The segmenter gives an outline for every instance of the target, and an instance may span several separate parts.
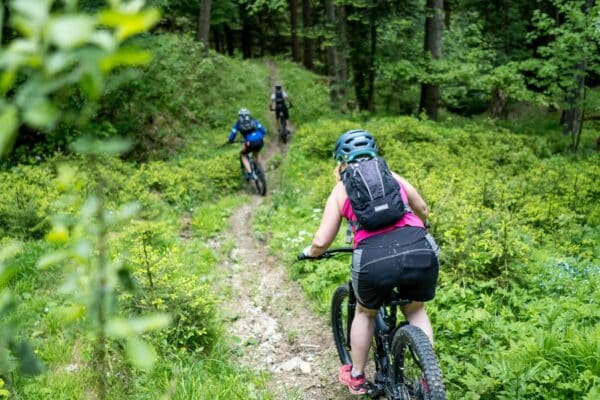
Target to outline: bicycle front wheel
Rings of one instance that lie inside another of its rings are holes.
[[[255,172],[257,179],[256,177],[255,183],[258,195],[265,196],[267,191],[266,178],[264,173],[262,169],[259,164],[255,164]]]
[[[440,368],[436,356],[429,340],[425,333],[418,327],[411,325],[405,325],[398,329],[395,334],[392,343],[392,351],[394,359],[394,372],[396,384],[403,384],[411,400],[445,400],[446,396]]]
[[[350,290],[348,284],[343,284],[336,289],[332,297],[331,308],[331,321],[333,336],[339,358],[342,364],[351,364],[352,362],[350,354],[350,328],[353,317],[353,309],[349,307],[350,295],[349,297]]]

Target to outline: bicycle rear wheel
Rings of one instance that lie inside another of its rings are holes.
[[[285,118],[281,117],[279,119],[279,133],[281,141],[285,144],[287,143],[288,136],[289,132],[287,131]]]
[[[446,398],[442,376],[436,356],[427,336],[420,328],[410,325],[405,325],[398,329],[395,334],[392,343],[392,351],[394,359],[394,367],[395,381],[398,383],[403,383],[411,400],[445,400]]]
[[[254,168],[256,176],[255,183],[256,188],[259,195],[264,196],[266,195],[267,187],[266,182],[266,178],[261,166],[257,163],[255,163]]]

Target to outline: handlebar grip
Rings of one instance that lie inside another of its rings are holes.
[[[301,253],[297,256],[297,260],[300,261],[306,260],[312,258],[308,256],[303,253]]]

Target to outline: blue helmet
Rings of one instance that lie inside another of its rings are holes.
[[[359,129],[344,132],[336,142],[333,155],[336,160],[339,161],[351,162],[359,156],[368,156],[372,158],[377,156],[377,148],[373,137],[369,132]]]

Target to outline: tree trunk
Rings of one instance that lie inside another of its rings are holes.
[[[377,41],[377,19],[375,14],[375,10],[373,7],[370,12],[370,56],[369,60],[370,60],[368,72],[368,86],[367,90],[368,102],[368,111],[375,112],[374,95],[375,67],[375,61]]]
[[[327,47],[328,71],[330,78],[330,98],[333,103],[336,103],[339,99],[339,94],[338,90],[339,82],[339,74],[337,62],[338,55],[337,54],[337,47],[335,43],[333,43]],[[336,25],[335,6],[333,0],[326,0],[325,5],[328,28],[327,31],[328,35],[332,35],[335,41],[335,31]]]
[[[490,105],[490,114],[492,118],[498,118],[505,119],[508,117],[507,102],[507,98],[506,93],[499,88],[495,87],[492,91]]]
[[[443,7],[444,5],[444,25],[447,30],[450,30],[451,24],[450,26],[451,20],[451,9],[452,9],[450,1],[445,1]]]
[[[243,58],[247,59],[252,57],[252,43],[253,39],[250,21],[249,22],[248,15],[247,4],[240,4],[240,13],[242,17],[242,30],[241,34],[242,50]]]
[[[348,13],[347,24],[347,33],[350,65],[352,69],[355,94],[359,109],[373,111],[374,107],[373,97],[374,89],[374,76],[375,72],[374,68],[376,44],[376,28],[377,19],[375,15],[376,10],[374,6],[368,7],[355,7],[348,5],[346,9]]]
[[[338,91],[342,106],[342,110],[347,109],[348,79],[349,74],[348,69],[348,63],[347,63],[349,47],[348,42],[346,9],[344,5],[340,5],[337,10],[338,23],[339,27],[339,47],[337,53],[338,57],[337,62],[339,78],[339,86]]]
[[[292,57],[293,61],[297,62],[301,62],[302,60],[300,52],[300,48],[297,31],[298,29],[298,9],[296,0],[290,0],[290,17],[291,39],[291,45]]]
[[[219,53],[224,53],[223,38],[222,32],[221,29],[217,29],[213,28],[213,32],[214,44],[215,50]]]
[[[204,46],[203,52],[206,56],[208,54],[209,46],[210,23],[211,7],[211,0],[202,0],[201,3],[199,21],[198,35],[198,39]]]
[[[566,96],[566,101],[569,107],[562,112],[561,119],[563,127],[563,135],[571,135],[571,148],[576,151],[579,146],[583,123],[584,113],[585,89],[585,82],[587,74],[587,56],[582,50],[583,60],[577,64],[574,80],[575,80],[573,89],[568,92]],[[584,9],[586,19],[585,30],[590,29],[589,24],[589,13],[595,4],[595,0],[587,0]],[[586,33],[585,40],[589,40]]]
[[[308,36],[308,31],[312,25],[312,8],[309,0],[302,0],[303,27],[303,42],[304,46],[303,59],[304,66],[308,69],[313,69],[314,65],[313,61],[312,44],[312,40]]]
[[[227,50],[227,54],[230,56],[234,56],[234,50],[235,50],[233,33],[229,26],[225,25],[224,31]]]
[[[2,4],[0,6],[0,45],[7,44],[10,40],[9,36],[10,30],[8,24],[10,17],[10,10],[9,6],[8,1],[2,1]]]
[[[512,50],[511,22],[510,17],[510,0],[503,0],[503,27],[505,39],[504,48],[507,55],[511,54]]]
[[[424,46],[425,52],[430,54],[432,60],[439,60],[441,53],[441,48],[443,12],[443,0],[427,0],[426,8],[425,37]],[[422,84],[420,101],[419,112],[426,112],[430,119],[436,120],[438,115],[438,108],[440,97],[439,84],[426,82]]]

